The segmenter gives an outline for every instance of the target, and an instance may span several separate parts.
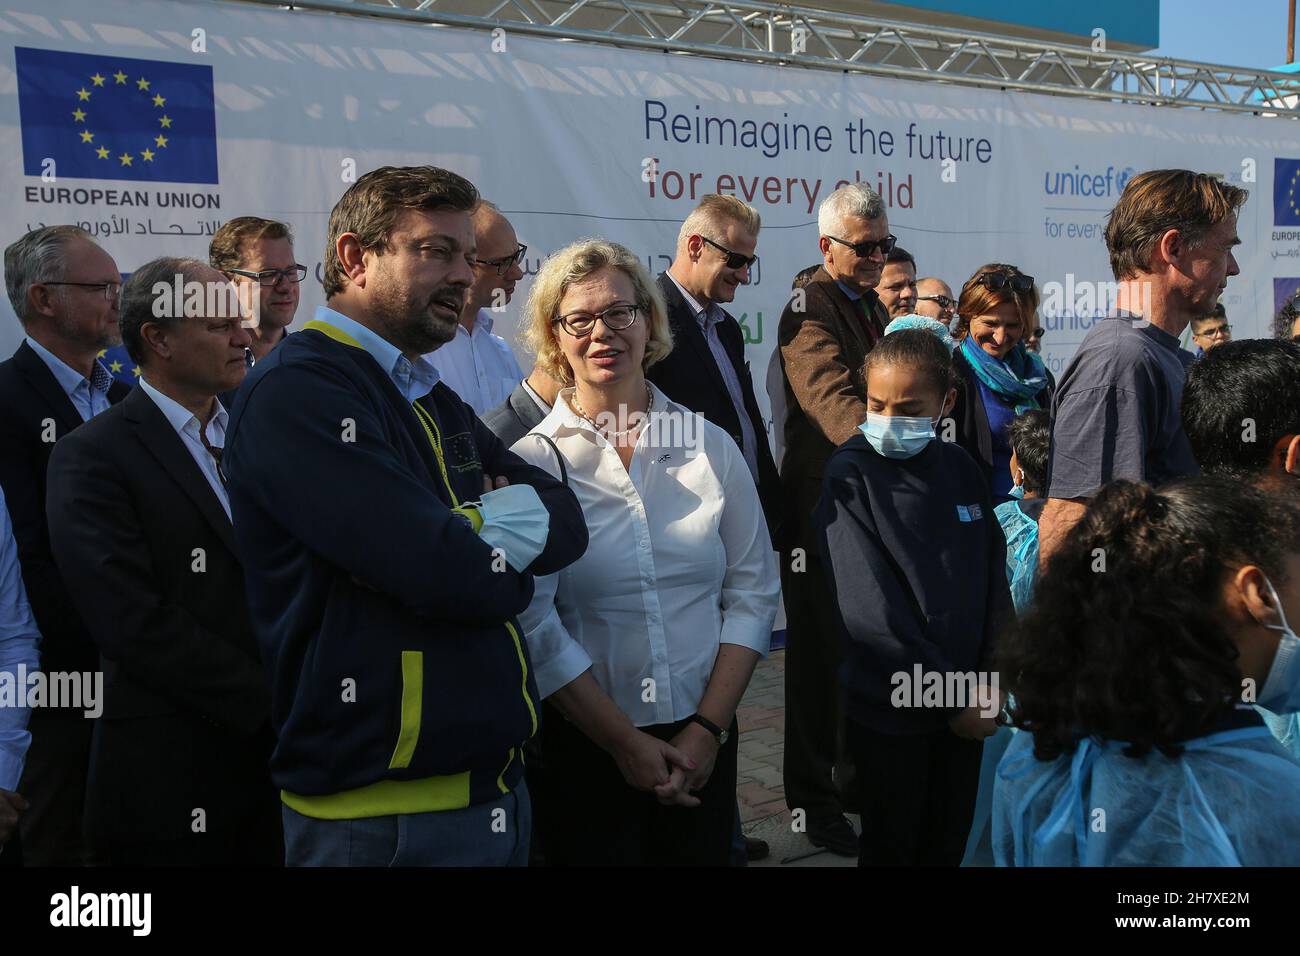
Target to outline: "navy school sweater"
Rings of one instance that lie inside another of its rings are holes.
[[[923,733],[942,729],[957,708],[895,707],[893,675],[921,665],[923,674],[987,670],[998,630],[1014,616],[1005,573],[1005,542],[979,464],[957,444],[936,440],[911,459],[891,459],[878,454],[859,433],[838,448],[827,465],[814,522],[847,649],[840,675],[848,715],[866,727],[887,734]]]
[[[534,574],[554,573],[580,557],[587,546],[587,527],[575,496],[563,484],[509,452],[450,388],[440,382],[419,404],[437,426],[428,429],[370,353],[309,329],[288,338],[252,370],[232,409],[223,459],[254,628],[271,683],[273,725],[279,737],[270,768],[287,806],[317,818],[351,818],[456,808],[497,799],[522,777],[521,745],[538,727],[538,692],[516,616],[531,601]],[[451,507],[481,497],[484,472],[534,486],[550,515],[549,537],[543,553],[522,573],[507,566]],[[446,470],[444,477],[428,432],[439,438]]]

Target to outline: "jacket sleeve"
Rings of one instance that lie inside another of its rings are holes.
[[[134,680],[178,707],[251,734],[269,720],[269,692],[260,662],[204,628],[187,610],[171,602],[157,586],[152,554],[137,515],[138,499],[111,454],[83,439],[79,430],[58,443],[49,464],[47,503],[52,548],[74,603],[104,657],[116,663]],[[231,607],[231,613],[244,613],[242,608]]]
[[[986,497],[984,506],[988,529],[987,584],[983,638],[979,656],[979,670],[987,672],[994,660],[998,641],[1003,630],[1015,620],[1015,609],[1006,572],[1006,540],[1000,521],[996,518],[991,499]]]
[[[781,316],[778,336],[785,373],[793,394],[809,420],[833,445],[838,446],[850,438],[867,416],[866,404],[856,385],[833,324],[833,305],[828,302],[813,302],[810,295],[805,312],[798,313],[793,310],[793,299]]]
[[[504,445],[476,416],[473,420],[473,437],[482,462],[485,475],[495,478],[504,476],[512,484],[527,484],[534,488],[550,516],[550,525],[545,547],[527,570],[538,575],[553,574],[577,560],[585,553],[588,543],[588,530],[580,504],[572,491],[548,471],[521,458]],[[554,453],[547,447],[546,451],[554,458]]]
[[[278,521],[288,534],[327,562],[422,617],[479,624],[499,622],[522,611],[532,595],[532,576],[509,568],[494,570],[493,549],[414,472],[390,443],[371,401],[338,370],[319,363],[277,366],[251,385],[228,440],[226,455],[235,525],[241,523],[240,502],[247,497]]]
[[[882,544],[860,479],[841,454],[832,457],[823,480],[823,495],[814,513],[814,524],[821,548],[833,605],[837,610],[851,648],[870,656],[873,671],[889,674],[909,670],[919,661],[924,670],[947,674],[953,670],[944,651],[927,637],[924,622],[912,596],[903,588],[893,563]]]
[[[45,521],[45,505],[40,496],[41,472],[46,463],[41,451],[34,444],[29,426],[39,430],[39,422],[24,423],[19,416],[37,413],[15,408],[0,418],[0,481],[11,517],[25,587],[32,612],[42,629],[47,643],[56,643],[64,633],[83,633],[84,626],[67,599],[67,592],[50,548]]]

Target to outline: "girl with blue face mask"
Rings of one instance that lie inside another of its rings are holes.
[[[1300,615],[1300,499],[1263,492],[1237,482],[1201,477],[1155,488],[1121,480],[1103,488],[1039,580],[1033,606],[1001,644],[998,667],[1009,677],[1012,722],[1019,730],[998,767],[993,810],[993,848],[999,865],[1293,866],[1300,863],[1300,763],[1270,734],[1257,707],[1285,715],[1300,712],[1300,643],[1291,627]]]
[[[956,396],[951,353],[932,332],[905,329],[886,335],[869,354],[866,365],[868,414],[858,434],[838,448],[826,466],[821,500],[813,517],[842,632],[848,647],[841,673],[847,740],[861,790],[863,830],[859,849],[859,865],[959,865],[972,821],[984,738],[995,732],[1003,701],[990,666],[995,634],[1014,613],[1005,575],[1005,544],[979,464],[937,428]]]

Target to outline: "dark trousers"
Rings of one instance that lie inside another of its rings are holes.
[[[662,806],[653,793],[636,791],[627,784],[611,756],[598,747],[550,705],[544,704],[543,754],[546,768],[544,792],[534,794],[534,818],[548,865],[667,865],[728,866],[736,809],[737,730],[734,719],[728,743],[720,749],[712,774],[703,789],[694,794],[702,803],[696,808]],[[681,721],[674,724],[643,727],[643,731],[664,740],[672,739],[687,722]]]
[[[962,860],[976,802],[983,743],[958,737],[949,730],[907,736],[879,734],[851,720],[847,724],[847,742],[858,772],[862,801],[862,831],[859,843],[859,866],[959,866]]]
[[[268,800],[265,805],[243,819],[237,830],[229,833],[197,833],[183,839],[160,841],[114,839],[106,842],[99,851],[108,866],[121,867],[139,866],[152,867],[282,867],[286,861],[280,804]]]
[[[0,849],[0,869],[11,868],[19,868],[24,866],[20,834],[15,832],[9,840]]]
[[[803,809],[809,820],[822,820],[840,815],[845,810],[845,796],[852,794],[851,763],[845,757],[838,673],[842,658],[840,627],[821,563],[808,555],[803,571],[793,571],[791,554],[782,554],[781,576],[787,623],[787,639],[785,655],[785,745],[783,775],[786,803],[791,810]]]
[[[30,712],[29,727],[31,741],[18,791],[31,805],[20,818],[19,826],[23,841],[24,862],[27,867],[84,866],[93,863],[84,837],[83,822],[90,751],[94,721],[84,717],[82,711],[34,707]]]

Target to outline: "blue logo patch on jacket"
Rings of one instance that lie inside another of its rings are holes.
[[[979,503],[968,505],[956,505],[959,520],[962,522],[970,522],[982,519],[982,509]]]

